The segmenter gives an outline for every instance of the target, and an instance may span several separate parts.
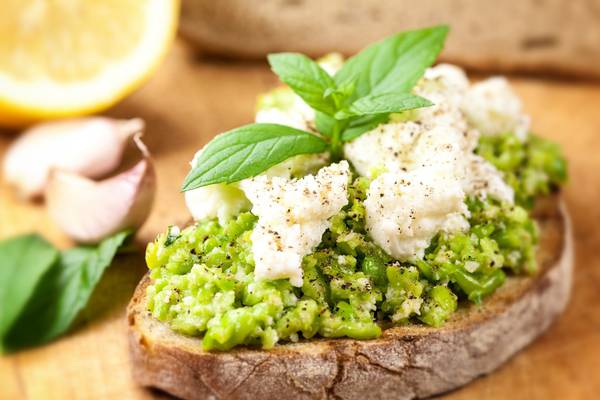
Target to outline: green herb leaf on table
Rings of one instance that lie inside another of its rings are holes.
[[[321,67],[316,62],[304,55],[296,53],[277,53],[268,55],[268,60],[272,69],[279,77],[284,82],[310,106],[316,110],[332,115],[337,111],[336,99],[339,94],[335,83],[332,77]]]
[[[395,92],[409,92],[423,75],[425,70],[434,63],[444,44],[445,39],[449,29],[447,26],[435,26],[435,27],[403,32],[396,34],[370,46],[345,62],[334,78],[339,87],[353,81],[355,89],[349,100],[353,101],[364,96]]]
[[[54,261],[37,283],[34,290],[30,295],[26,305],[2,339],[5,350],[14,351],[24,348],[45,343],[57,337],[67,331],[80,311],[84,308],[105,270],[111,263],[117,251],[131,232],[122,232],[106,239],[97,246],[83,246],[70,249],[63,252]],[[23,243],[23,250],[29,254],[41,254],[40,249],[28,243]],[[21,279],[29,279],[26,273],[20,272]]]
[[[34,292],[36,286],[44,274],[48,271],[58,258],[58,251],[49,243],[37,235],[27,235],[17,237],[0,242],[0,353],[5,347],[4,338],[25,307]]]
[[[354,102],[346,109],[338,111],[335,116],[338,119],[343,119],[358,116],[388,113],[405,111],[412,109],[425,107],[433,105],[429,100],[409,93],[385,93],[373,95],[368,95],[359,99]]]
[[[285,125],[259,123],[247,125],[219,135],[209,142],[186,178],[181,190],[185,191],[216,183],[231,183],[255,176],[271,167],[296,155],[303,154],[320,153],[327,150],[327,143],[317,136]]]

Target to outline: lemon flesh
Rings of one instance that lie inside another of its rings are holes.
[[[4,0],[0,16],[0,124],[17,125],[45,118],[72,116],[101,110],[110,106],[138,87],[156,66],[166,51],[175,31],[179,5],[178,0]]]

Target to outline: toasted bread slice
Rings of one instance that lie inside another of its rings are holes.
[[[269,351],[252,348],[239,348],[226,352],[207,352],[202,350],[200,339],[177,334],[147,312],[145,295],[150,279],[145,277],[136,290],[128,309],[130,345],[135,380],[142,385],[158,388],[183,399],[381,399],[385,398],[404,399],[422,398],[453,389],[495,369],[545,331],[565,306],[569,298],[573,259],[572,240],[568,215],[558,195],[538,201],[535,214],[542,230],[538,252],[539,272],[535,277],[511,277],[496,293],[485,300],[482,306],[461,304],[452,319],[440,328],[415,325],[388,328],[379,339],[362,341],[349,339],[316,339],[277,345]]]

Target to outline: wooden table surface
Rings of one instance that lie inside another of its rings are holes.
[[[600,228],[600,83],[555,81],[520,77],[511,79],[532,117],[534,130],[561,143],[570,162],[570,179],[565,194],[575,227],[576,266],[572,299],[566,311],[547,333],[496,372],[446,396],[453,400],[464,399],[591,399],[600,397]],[[201,59],[178,41],[159,71],[146,86],[106,114],[118,117],[143,117],[147,123],[146,141],[155,159],[158,176],[158,193],[153,213],[136,238],[140,249],[169,223],[184,224],[189,218],[179,188],[194,152],[215,134],[252,121],[255,95],[275,85],[276,80],[264,63],[233,63],[221,60]],[[166,396],[137,387],[131,380],[126,337],[125,307],[137,282],[145,270],[142,250],[118,258],[105,275],[76,327],[66,336],[49,345],[0,358],[0,399],[148,399]],[[43,205],[22,202],[0,181],[0,238],[36,230],[59,246],[69,246],[69,242],[49,219]],[[15,135],[3,132],[0,136],[0,158]]]

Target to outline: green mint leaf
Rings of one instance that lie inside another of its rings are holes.
[[[333,95],[338,93],[336,88],[334,87],[327,87],[323,93],[323,98],[327,98],[333,96]]]
[[[371,95],[394,92],[409,92],[422,76],[426,68],[432,65],[442,48],[448,31],[448,26],[437,26],[428,28],[399,33],[372,45],[348,60],[337,73],[334,78],[339,87],[354,81],[355,89],[349,101],[354,101],[359,98]]]
[[[332,115],[337,111],[336,99],[332,94],[336,92],[336,85],[332,77],[314,61],[305,55],[294,53],[277,53],[268,55],[268,60],[272,69],[278,76],[285,83],[309,105],[316,110]]]
[[[354,82],[352,81],[340,87],[331,87],[325,90],[323,97],[326,98],[330,97],[333,99],[336,109],[340,109],[344,105],[346,101],[354,92]]]
[[[348,127],[342,134],[342,141],[347,142],[352,140],[358,137],[364,133],[374,129],[380,124],[385,123],[389,120],[389,116],[388,112],[383,114],[379,114],[367,115],[351,119],[351,121]]]
[[[13,351],[28,347],[45,343],[57,337],[67,331],[80,311],[84,308],[105,270],[111,263],[117,251],[131,232],[121,232],[106,239],[96,246],[83,246],[70,249],[62,252],[58,260],[46,272],[36,287],[34,292],[22,313],[13,325],[5,339],[6,350]],[[27,273],[19,273],[27,278]]]
[[[275,165],[280,163],[293,156],[301,154],[321,153],[327,150],[327,143],[320,138],[310,133],[287,126],[275,124],[260,123],[247,125],[221,134],[208,143],[195,165],[186,178],[181,190],[185,191],[216,183],[231,183],[255,176]]]
[[[53,246],[37,235],[24,235],[0,242],[0,353],[5,347],[6,335],[25,307],[34,292],[36,286],[42,277],[58,258],[58,252]]]
[[[357,100],[350,105],[347,109],[338,111],[334,116],[338,119],[343,119],[356,116],[397,112],[434,105],[429,100],[412,94],[407,92],[400,92],[398,93],[385,93],[373,95],[368,95]]]
[[[317,131],[326,137],[331,137],[333,130],[333,125],[335,124],[336,120],[328,115],[317,111],[315,114],[315,124]]]

